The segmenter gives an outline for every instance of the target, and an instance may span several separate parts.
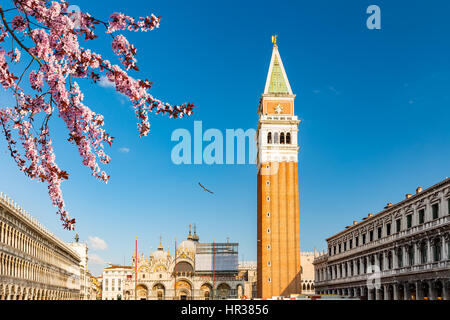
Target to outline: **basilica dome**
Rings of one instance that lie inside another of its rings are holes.
[[[152,257],[156,260],[161,260],[166,258],[167,257],[167,253],[162,250],[163,249],[159,250],[159,249],[157,250],[152,253]]]

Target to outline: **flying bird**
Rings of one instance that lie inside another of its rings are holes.
[[[199,182],[199,186],[205,190],[206,191],[212,194],[213,194],[215,193],[211,191],[206,188],[200,183]]]

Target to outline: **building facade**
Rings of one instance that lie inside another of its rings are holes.
[[[258,298],[268,298],[274,296],[287,296],[291,294],[299,294],[301,290],[300,259],[299,206],[298,167],[298,144],[297,140],[298,126],[300,122],[294,112],[294,102],[295,96],[292,91],[279,53],[275,37],[274,45],[264,92],[261,97],[258,109],[259,120],[257,131],[257,255]]]
[[[127,278],[131,278],[133,273],[132,271],[133,267],[129,266],[113,266],[115,265],[105,268],[102,274],[102,300],[124,300],[124,286]]]
[[[96,300],[102,300],[103,294],[103,277],[102,275],[98,277],[96,277],[96,282],[94,279],[93,282],[96,286],[96,294],[97,292]]]
[[[427,189],[417,188],[415,195],[407,194],[406,199],[396,204],[388,203],[384,210],[375,215],[370,214],[360,222],[355,221],[344,230],[326,240],[328,245],[328,252],[316,258],[314,262],[316,275],[316,292],[323,294],[338,294],[354,296],[372,300],[449,300],[450,276],[450,179],[446,179]]]
[[[240,297],[243,299],[250,299],[257,298],[257,265],[256,261],[246,261],[244,262],[240,262],[238,267],[239,273],[239,278],[244,281],[244,295]]]
[[[301,252],[300,257],[301,255],[301,278],[302,294],[310,295],[315,293],[315,272],[313,263],[315,258],[320,254],[315,251],[313,252]]]
[[[98,282],[96,277],[89,273],[88,275],[89,283],[89,291],[88,295],[87,300],[97,300],[98,294]]]
[[[132,266],[123,286],[123,299],[128,300],[202,300],[240,298],[244,295],[244,279],[239,276],[237,243],[200,243],[199,238],[195,231],[193,235],[190,229],[188,237],[177,246],[175,251],[172,255],[170,250],[165,250],[161,242],[156,250],[146,257],[142,254],[134,254],[132,260]],[[104,273],[102,282],[106,282],[106,274]],[[102,291],[104,297],[107,291]]]
[[[90,281],[90,274],[88,268],[88,247],[86,243],[79,243],[78,233],[75,238],[75,242],[67,244],[71,249],[77,253],[80,258],[80,262],[79,266],[80,272],[80,281],[79,279],[80,287],[80,300],[90,300],[90,292],[91,288]]]
[[[15,203],[1,193],[0,198],[0,300],[52,300],[79,299],[80,291],[80,285],[79,281],[80,275],[80,257],[65,243],[52,234]]]

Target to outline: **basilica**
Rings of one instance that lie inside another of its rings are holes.
[[[190,226],[187,238],[176,247],[176,251],[172,253],[164,248],[161,240],[157,249],[147,257],[143,254],[134,254],[132,258],[132,266],[125,267],[113,266],[105,269],[103,273],[103,299],[146,300],[184,300],[239,299],[244,297],[245,278],[239,273],[238,264],[238,244],[229,242],[219,243],[201,243],[195,229],[192,235]]]

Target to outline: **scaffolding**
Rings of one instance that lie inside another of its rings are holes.
[[[198,243],[196,247],[195,264],[195,268],[196,272],[209,272],[213,270],[213,266],[216,272],[238,272],[238,243],[228,243]],[[214,260],[214,266],[212,265]]]

